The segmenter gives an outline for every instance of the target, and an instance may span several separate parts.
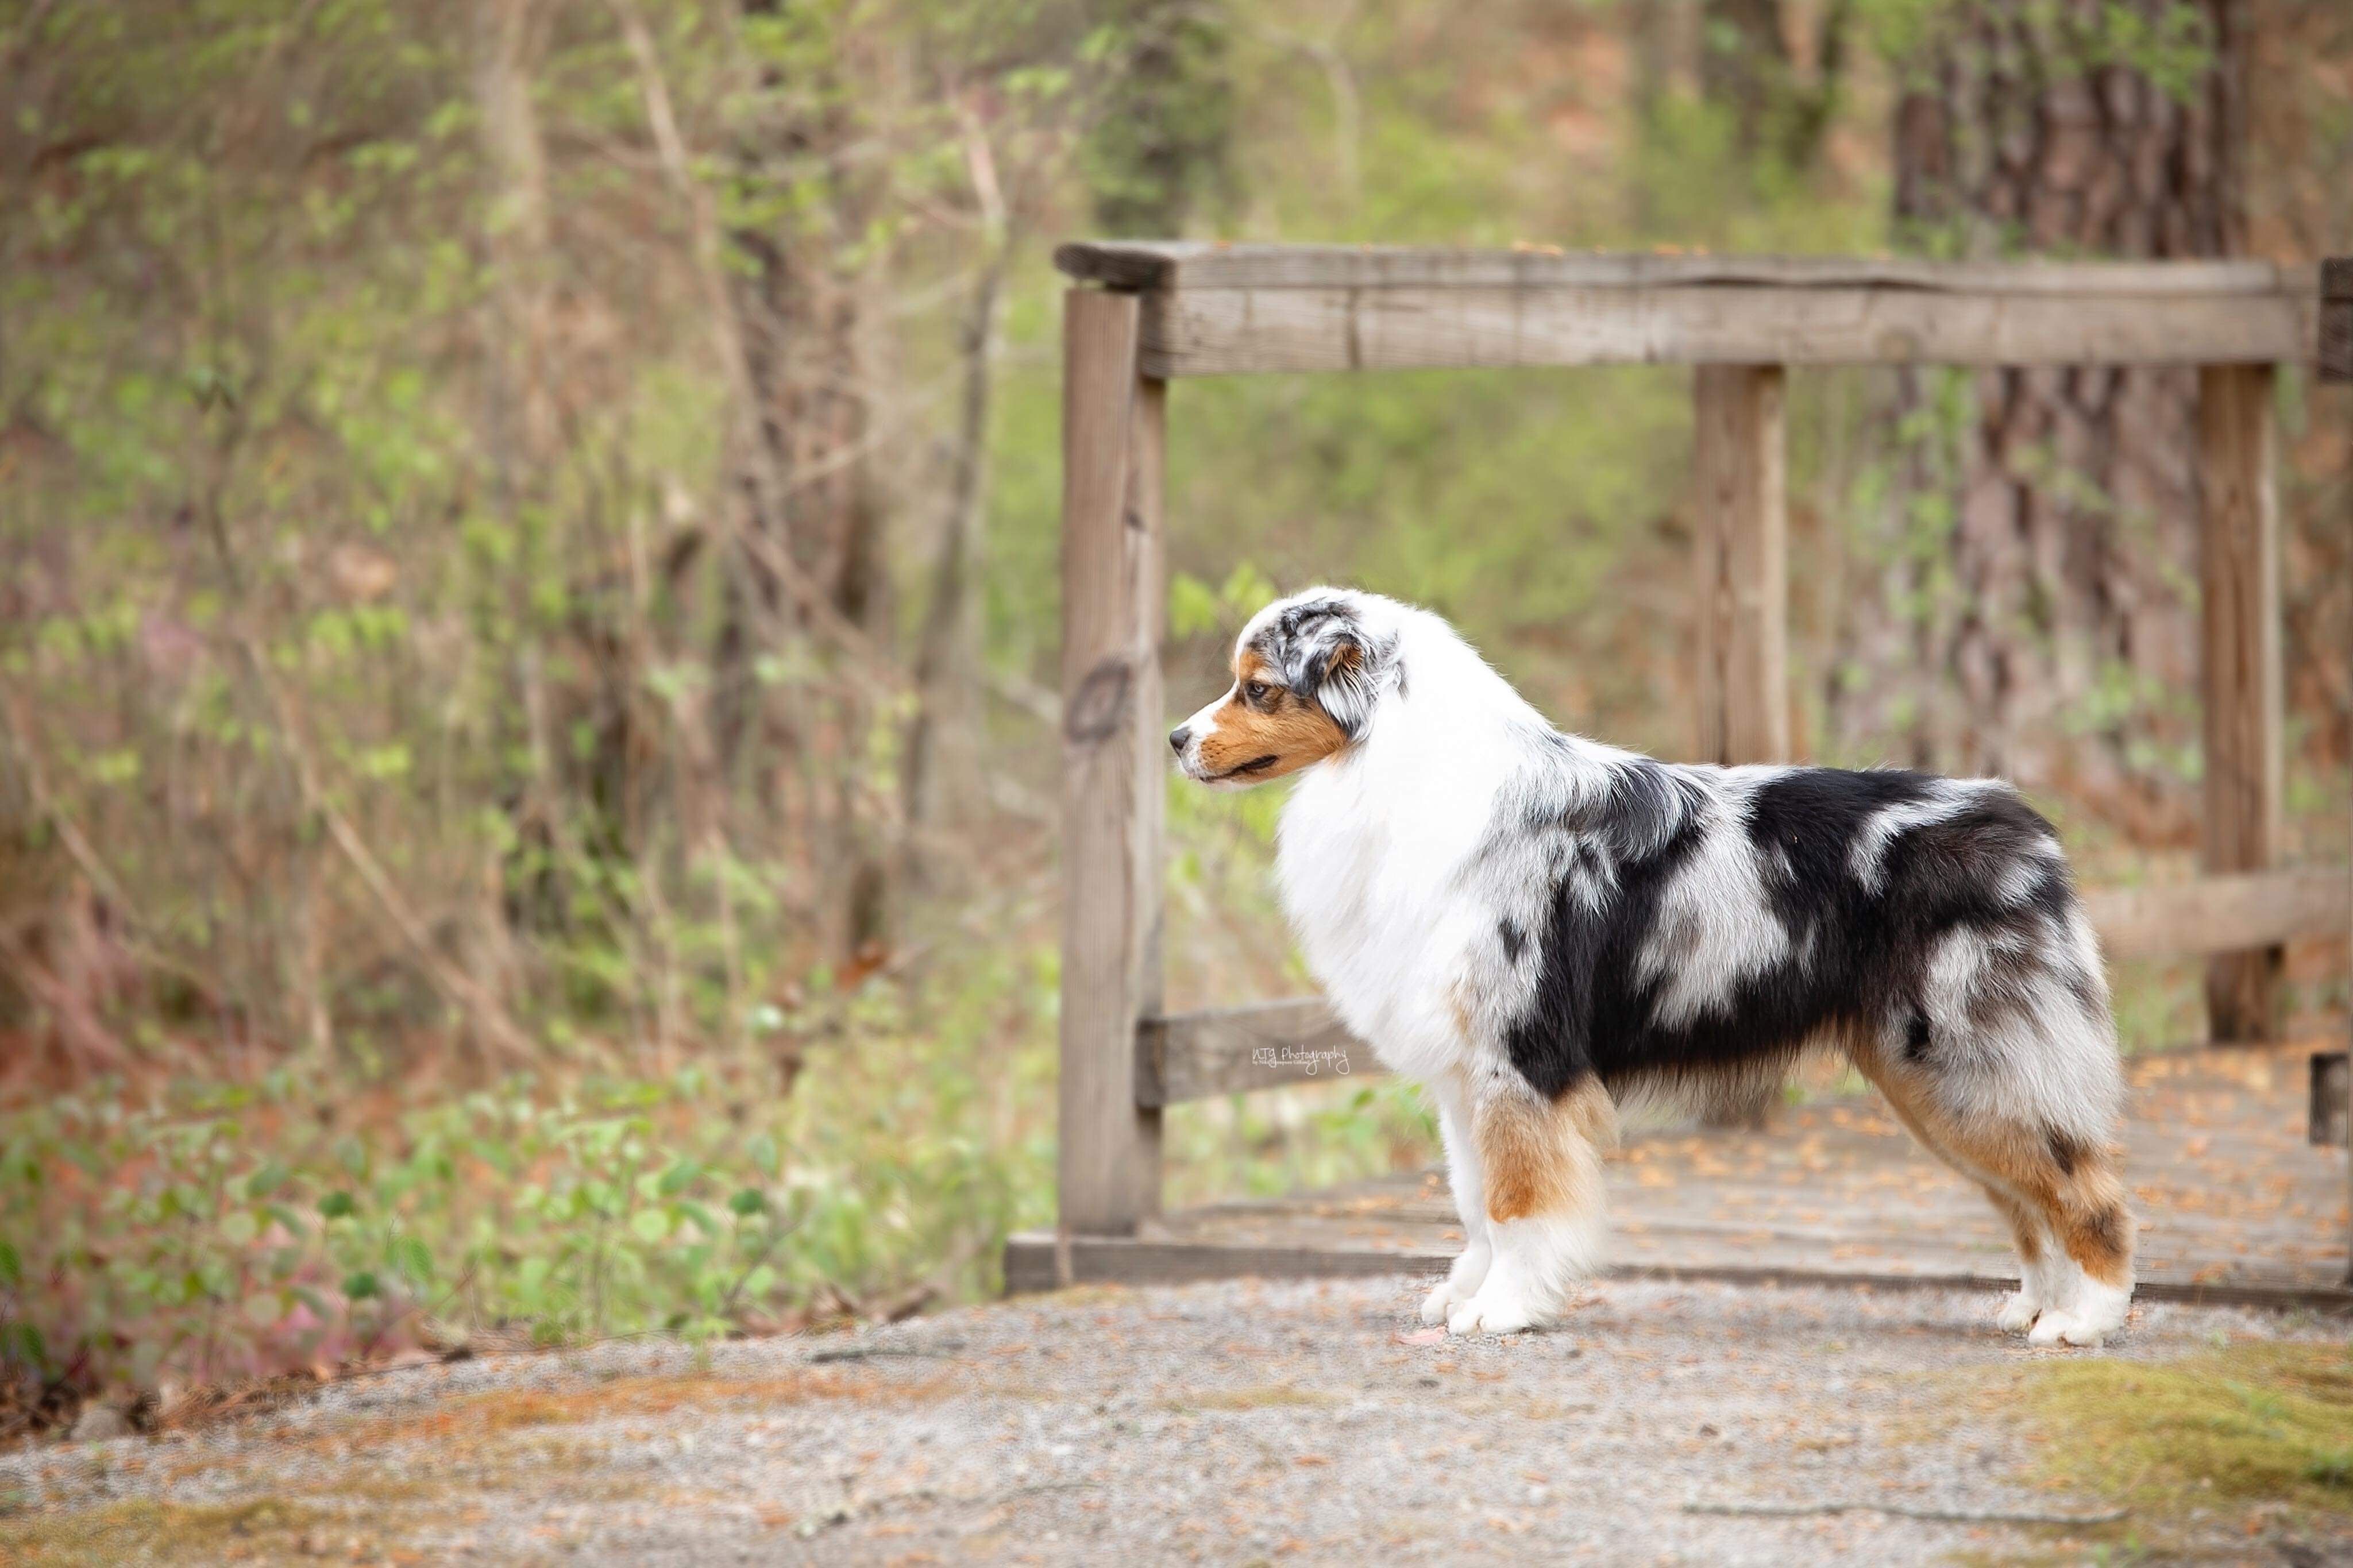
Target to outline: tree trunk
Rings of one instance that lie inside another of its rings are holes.
[[[908,738],[904,779],[905,810],[911,835],[970,817],[977,777],[981,647],[979,601],[987,489],[987,441],[992,389],[990,359],[997,333],[1008,245],[996,237],[968,301],[959,332],[963,368],[959,426],[950,464],[950,490],[915,672],[919,700]]]
[[[1181,236],[1187,217],[1204,199],[1225,194],[1230,184],[1230,149],[1235,116],[1227,38],[1231,26],[1219,5],[1193,0],[1100,0],[1095,16],[1124,49],[1125,64],[1087,138],[1083,159],[1097,223],[1108,235],[1145,238],[1174,238]]]
[[[734,152],[740,177],[748,190],[799,190],[818,167],[824,205],[730,231],[737,264],[727,293],[743,348],[758,450],[745,456],[778,482],[743,488],[752,512],[713,650],[712,727],[721,771],[767,793],[787,760],[801,780],[798,806],[771,798],[760,803],[809,848],[843,951],[854,953],[882,940],[890,899],[888,833],[861,786],[871,726],[882,721],[869,689],[876,671],[843,672],[818,658],[815,674],[771,698],[757,671],[764,645],[787,637],[845,658],[844,636],[868,647],[886,639],[891,619],[882,531],[886,510],[870,458],[875,426],[868,302],[875,279],[839,264],[870,224],[875,176],[849,156],[860,131],[852,98],[818,93],[823,108],[801,109],[773,68],[763,84],[779,101],[744,125]],[[745,17],[777,14],[776,0],[744,0]],[[772,754],[750,767],[755,742],[764,742]]]
[[[1832,683],[1831,708],[1846,750],[1884,749],[1902,731],[1906,762],[2010,774],[2035,785],[2063,787],[2145,837],[2189,838],[2196,816],[2187,767],[2197,732],[2195,371],[2097,368],[1931,372],[1905,378],[1909,501],[1892,546],[1876,622],[1857,627],[1846,668],[1902,673]],[[1978,2],[1953,8],[1906,72],[1895,119],[1895,218],[1908,243],[1930,253],[1978,257],[2017,252],[2166,258],[2223,257],[2242,245],[2242,20],[2232,0],[2137,0],[2125,7],[2070,0],[2050,10]]]
[[[1776,97],[1789,76],[1792,63],[1782,23],[1780,0],[1706,0],[1703,9],[1700,67],[1701,90],[1710,101],[1730,109],[1740,147],[1759,148]]]
[[[1757,172],[1776,165],[1787,173],[1809,171],[1819,155],[1841,89],[1853,0],[1831,0],[1820,9],[1810,38],[1801,37],[1812,58],[1802,59],[1792,50],[1790,26],[1781,0],[1704,0],[1700,19],[1699,79],[1704,96],[1732,112],[1736,145]]]

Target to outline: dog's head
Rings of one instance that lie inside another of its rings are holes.
[[[1370,722],[1395,649],[1396,637],[1379,624],[1382,600],[1348,591],[1320,587],[1278,601],[1259,613],[1238,637],[1231,661],[1234,681],[1227,692],[1172,731],[1168,739],[1185,773],[1199,782],[1238,788],[1281,777],[1337,753],[1361,736]]]

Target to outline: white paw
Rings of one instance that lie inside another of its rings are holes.
[[[2043,1311],[2037,1320],[2028,1336],[2029,1343],[2037,1346],[2048,1346],[2062,1342],[2079,1343],[2084,1342],[2073,1336],[2078,1331],[2076,1321],[2071,1313],[2058,1309],[2050,1309]]]
[[[1454,1334],[1515,1332],[1532,1327],[1536,1318],[1527,1303],[1514,1292],[1482,1289],[1477,1295],[1453,1308],[1447,1318],[1448,1331]]]
[[[2031,1327],[2044,1309],[2040,1294],[2021,1289],[2010,1297],[2000,1310],[1997,1320],[1998,1326],[2005,1331],[2015,1333],[2024,1332]]]
[[[2124,1328],[2130,1311],[2131,1285],[2116,1286],[2087,1279],[2082,1283],[2069,1315],[2070,1326],[2062,1332],[2067,1343],[2094,1348]]]
[[[1434,1325],[1446,1321],[1454,1308],[1472,1299],[1484,1283],[1492,1264],[1493,1253],[1484,1241],[1472,1242],[1453,1262],[1446,1278],[1432,1288],[1421,1308],[1422,1322]]]

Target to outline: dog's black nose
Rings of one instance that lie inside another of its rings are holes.
[[[1171,731],[1168,738],[1172,751],[1181,755],[1185,750],[1190,737],[1189,727],[1180,726]]]

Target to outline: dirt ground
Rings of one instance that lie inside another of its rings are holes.
[[[690,1347],[649,1341],[418,1367],[336,1386],[300,1405],[196,1433],[53,1446],[0,1458],[0,1562],[225,1561],[781,1563],[1442,1563],[1562,1558],[1615,1563],[2353,1562],[2353,1532],[2243,1501],[2163,1521],[2019,1522],[1978,1515],[2098,1517],[2114,1504],[2040,1480],[2059,1432],[2038,1430],[2003,1405],[2010,1372],[2037,1352],[1992,1330],[1990,1296],[1616,1282],[1591,1289],[1567,1331],[1495,1340],[1432,1340],[1414,1317],[1421,1283],[1403,1279],[1073,1292],[959,1310],[851,1335]],[[2342,1324],[2227,1310],[2143,1305],[2116,1356],[2160,1361],[2233,1338],[2344,1338]]]

